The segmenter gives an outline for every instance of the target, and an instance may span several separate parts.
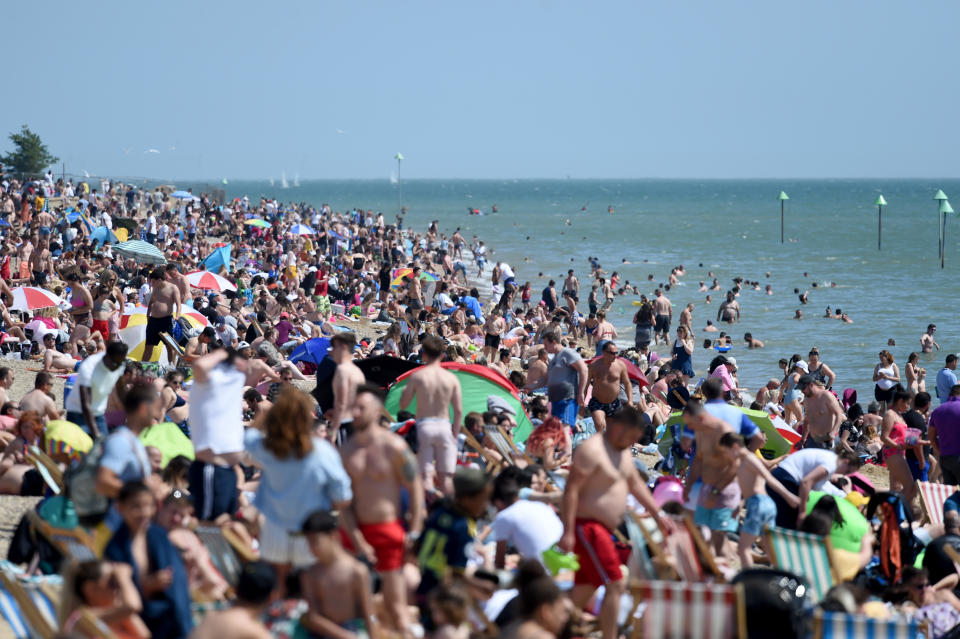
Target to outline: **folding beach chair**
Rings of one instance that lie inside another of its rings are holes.
[[[821,537],[816,535],[774,527],[767,529],[766,536],[773,555],[770,559],[775,567],[796,574],[805,580],[810,597],[813,602],[819,602],[830,588],[840,580],[832,562],[832,545],[829,537]]]
[[[686,513],[683,518],[683,522],[695,546],[700,558],[701,564],[715,577],[726,581],[725,576],[720,569],[713,554],[712,550],[703,537],[699,528],[694,522],[692,517]]]
[[[944,508],[945,501],[958,490],[958,486],[921,481],[917,483],[920,497],[920,501],[925,519],[932,524],[943,524]]]
[[[37,469],[44,481],[53,493],[57,495],[61,494],[63,487],[63,472],[57,463],[36,445],[31,445],[25,452],[25,457]]]
[[[515,458],[520,457],[525,458],[528,463],[532,463],[532,459],[524,453],[520,452],[516,445],[504,429],[499,426],[486,424],[484,426],[484,436],[490,440],[493,444],[493,448],[506,460],[512,465],[515,465]]]
[[[256,558],[249,549],[244,548],[244,544],[228,529],[215,526],[196,526],[193,530],[208,551],[214,566],[232,588],[237,585],[242,568],[242,563]]]
[[[88,610],[83,610],[80,614],[73,628],[73,634],[89,639],[117,639],[117,635],[107,626],[103,622],[98,619]]]
[[[168,354],[171,358],[170,364],[176,368],[179,368],[184,365],[183,357],[184,353],[184,349],[180,345],[169,333],[161,333],[160,337],[162,344],[166,347]]]
[[[882,620],[859,615],[831,612],[817,612],[814,617],[814,632],[813,639],[914,639],[920,636],[921,627],[916,621],[898,620]]]
[[[672,580],[677,578],[677,572],[673,567],[663,547],[663,537],[655,521],[651,518],[641,518],[634,512],[628,510],[625,517],[625,526],[631,547],[630,574],[635,574],[645,580],[653,580],[657,579]]]
[[[0,611],[7,620],[16,639],[52,639],[57,633],[56,601],[49,590],[43,588],[40,580],[21,581],[16,575],[5,566],[0,572]]]
[[[683,582],[649,581],[630,587],[636,604],[632,615],[634,639],[685,639],[694,637],[698,639],[747,639],[745,602],[742,585],[690,583]]]
[[[94,537],[84,529],[80,527],[69,529],[55,527],[41,518],[35,510],[29,510],[25,515],[31,527],[42,536],[59,552],[68,560],[79,562],[97,559]]]

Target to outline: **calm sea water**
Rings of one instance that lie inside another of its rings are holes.
[[[728,329],[738,341],[730,354],[737,356],[742,383],[753,390],[778,373],[777,360],[819,346],[822,358],[837,374],[836,387],[856,387],[862,398],[872,395],[872,372],[879,351],[894,337],[898,346],[891,348],[901,369],[910,351],[919,350],[919,339],[929,321],[938,324],[937,340],[945,350],[924,360],[932,381],[947,351],[960,349],[960,325],[956,319],[957,269],[960,264],[960,219],[948,219],[946,269],[941,271],[938,256],[937,203],[931,199],[937,188],[960,198],[960,180],[806,180],[802,181],[620,180],[403,181],[403,204],[409,208],[405,226],[423,230],[435,218],[448,236],[458,226],[466,237],[479,236],[516,270],[518,282],[531,281],[538,295],[550,276],[560,282],[570,267],[584,279],[588,256],[599,256],[606,271],[615,271],[649,295],[676,264],[688,269],[682,285],[669,292],[677,317],[685,304],[693,301],[697,345],[693,366],[702,375],[715,352],[699,348],[705,336],[700,330],[708,319],[715,319],[723,291],[711,292],[715,301],[707,306],[697,284],[712,271],[726,290],[736,276],[773,285],[774,296],[746,289],[741,295],[742,322]],[[390,221],[399,209],[399,185],[384,181],[307,181],[285,190],[265,182],[233,182],[226,187],[228,196],[276,197],[284,201],[328,203],[337,211],[354,206],[383,211]],[[633,342],[631,297],[622,297],[614,304],[611,318],[627,345]],[[780,244],[780,208],[777,196],[782,188],[791,197],[786,206],[786,244]],[[882,193],[889,204],[883,209],[883,250],[877,251],[877,196]],[[849,313],[853,325],[821,318],[827,305]],[[747,330],[767,344],[765,349],[748,351],[741,340]],[[792,289],[809,290],[809,303],[803,307]],[[468,206],[482,209],[485,216],[468,216]],[[792,319],[797,308],[803,309],[804,320]],[[586,292],[581,297],[584,312]]]

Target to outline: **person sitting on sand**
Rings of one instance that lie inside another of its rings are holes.
[[[23,484],[24,475],[35,467],[25,458],[28,448],[35,445],[42,446],[43,421],[40,415],[32,410],[21,414],[15,429],[16,437],[6,448],[0,461],[0,494],[20,495]]]

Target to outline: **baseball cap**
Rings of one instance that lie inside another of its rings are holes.
[[[251,347],[249,343],[245,341],[241,341],[238,345],[238,350],[242,350]]]
[[[801,360],[796,363],[796,367],[804,371],[805,372],[809,372],[808,364],[804,361]]]
[[[737,367],[737,362],[735,358],[736,357],[727,357],[727,363],[732,365],[735,370],[739,367]]]
[[[795,384],[795,388],[802,391],[806,388],[815,383],[815,379],[811,375],[807,374],[800,377]]]

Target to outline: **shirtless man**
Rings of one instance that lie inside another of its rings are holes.
[[[575,277],[573,268],[568,270],[568,275],[563,284],[563,297],[566,299],[568,308],[571,313],[575,312],[577,303],[579,302],[579,280]]]
[[[462,421],[462,400],[460,384],[456,377],[441,366],[444,349],[443,341],[439,337],[430,335],[421,342],[421,354],[425,365],[410,376],[400,398],[399,409],[406,410],[416,398],[416,422],[418,445],[418,461],[427,489],[437,489],[449,496],[453,496],[453,475],[456,469],[457,442]],[[453,412],[453,422],[449,421],[451,407]]]
[[[655,344],[660,343],[661,337],[664,343],[670,343],[670,325],[672,318],[672,306],[670,301],[663,293],[661,289],[656,289],[653,302],[655,313]]]
[[[539,346],[536,357],[530,364],[526,376],[527,382],[524,388],[528,392],[544,386],[546,384],[549,359],[549,354],[543,346]]]
[[[934,349],[940,350],[939,344],[935,341],[933,336],[936,331],[936,324],[928,324],[926,331],[921,337],[921,351],[924,353],[931,353]]]
[[[55,345],[55,336],[52,332],[43,336],[44,351],[43,360],[43,371],[49,373],[74,373],[79,362],[71,356],[57,351]]]
[[[622,405],[619,395],[622,387],[626,392],[628,406],[633,407],[632,386],[627,371],[626,365],[618,358],[619,350],[614,342],[608,341],[603,347],[601,356],[593,361],[588,368],[588,384],[592,384],[592,395],[585,412],[592,417],[598,434],[605,429],[607,416],[613,415]]]
[[[746,344],[749,349],[753,349],[764,348],[765,345],[764,342],[753,337],[751,333],[747,332],[744,336],[744,340]]]
[[[624,407],[609,418],[606,430],[584,442],[575,450],[561,505],[565,530],[558,545],[566,552],[576,552],[581,566],[575,576],[572,598],[575,605],[581,610],[600,585],[607,587],[599,617],[603,639],[615,639],[621,598],[627,584],[620,568],[621,562],[611,534],[621,524],[627,505],[627,494],[632,494],[668,535],[673,525],[660,517],[658,505],[636,470],[630,450],[646,425],[645,417],[633,407]]]
[[[40,371],[36,376],[34,389],[23,396],[20,401],[19,408],[20,412],[33,411],[39,414],[44,421],[61,419],[61,415],[56,406],[55,402],[51,396],[53,384],[52,374]]]
[[[604,278],[600,278],[601,288],[605,298],[605,300],[600,310],[608,310],[613,303],[615,293],[610,282]]]
[[[177,264],[171,263],[166,266],[166,280],[176,286],[180,293],[180,300],[188,300],[191,298],[190,291],[190,286],[184,275],[180,272]]]
[[[151,290],[147,313],[146,339],[141,361],[149,361],[157,344],[161,341],[160,334],[164,332],[169,333],[172,329],[172,322],[181,315],[181,299],[179,289],[173,284],[166,281],[166,268],[158,267],[151,272],[149,279]]]
[[[46,281],[48,274],[53,271],[52,255],[49,249],[49,241],[44,237],[39,240],[36,250],[32,251],[29,256],[29,263],[34,286],[42,286]]]
[[[484,346],[483,353],[489,363],[494,361],[497,355],[501,340],[502,335],[505,331],[507,327],[506,322],[502,317],[499,307],[495,307],[488,313],[484,327]]]
[[[183,358],[186,363],[191,364],[199,358],[208,353],[210,349],[210,344],[216,342],[216,330],[211,326],[206,326],[199,334],[189,339],[184,349],[184,353]]]
[[[725,300],[718,309],[717,320],[729,323],[740,322],[740,307],[732,291],[728,291]]]
[[[803,407],[804,411],[802,448],[819,448],[832,450],[841,424],[845,418],[839,403],[833,395],[824,389],[823,385],[808,374],[800,377],[795,384],[795,388],[801,391],[804,397]]]
[[[407,301],[408,311],[417,313],[424,308],[422,292],[422,286],[420,279],[421,268],[418,266],[414,266],[411,274],[407,283]]]
[[[686,326],[691,334],[693,334],[692,317],[692,312],[695,307],[693,303],[689,303],[680,314],[679,325]]]
[[[332,382],[332,388],[334,396],[334,404],[331,410],[328,436],[331,442],[343,444],[352,433],[351,416],[357,388],[366,382],[363,372],[353,363],[353,354],[356,343],[356,335],[351,332],[338,332],[330,339],[331,349],[331,356],[337,365]]]
[[[352,390],[355,397],[352,407],[353,433],[341,450],[345,469],[351,477],[354,497],[351,508],[343,512],[343,516],[355,518],[357,526],[348,526],[356,531],[354,544],[375,568],[380,577],[387,615],[387,627],[406,635],[408,628],[406,585],[403,572],[405,550],[419,539],[423,527],[424,494],[415,456],[403,439],[379,424],[384,411],[379,388],[364,384]],[[411,500],[409,511],[409,531],[405,536],[400,488],[405,488]]]
[[[271,639],[272,635],[261,622],[261,618],[270,602],[270,597],[276,582],[276,573],[269,563],[262,561],[255,561],[244,564],[240,574],[236,588],[236,601],[227,610],[213,611],[205,615],[202,622],[191,632],[188,639],[221,639],[225,637],[240,639]]]

